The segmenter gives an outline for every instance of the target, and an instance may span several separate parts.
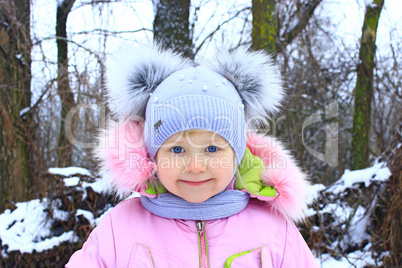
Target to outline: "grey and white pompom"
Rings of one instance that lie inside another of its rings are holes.
[[[246,48],[239,48],[231,52],[224,51],[220,50],[214,60],[207,61],[205,64],[214,71],[222,75],[233,83],[243,101],[245,112],[246,121],[250,124],[258,124],[271,114],[275,114],[281,106],[281,101],[284,96],[284,91],[282,85],[282,80],[279,71],[275,66],[273,61],[270,55],[263,51],[253,51]]]
[[[124,51],[117,53],[112,60],[112,64],[108,69],[107,73],[108,85],[108,99],[111,111],[118,117],[123,117],[138,116],[143,120],[145,117],[145,112],[147,103],[150,96],[157,86],[171,74],[182,69],[195,65],[191,60],[184,57],[181,54],[170,49],[163,49],[157,44],[149,46],[142,45],[142,46],[131,48],[125,48]]]

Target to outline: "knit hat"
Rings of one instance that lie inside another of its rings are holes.
[[[181,70],[174,73],[165,79],[154,91],[148,102],[146,110],[146,122],[144,135],[149,154],[153,159],[164,141],[174,134],[184,130],[195,129],[202,129],[214,132],[225,138],[234,150],[237,162],[240,163],[244,153],[246,145],[246,135],[244,111],[244,106],[240,97],[232,83],[221,75],[202,66],[198,66]]]
[[[152,47],[139,47],[127,51],[116,58],[115,67],[108,72],[109,84],[109,100],[112,112],[117,116],[132,117],[136,120],[145,119],[144,137],[149,155],[153,160],[159,148],[170,136],[183,130],[196,129],[202,129],[214,132],[224,137],[234,150],[237,163],[241,162],[246,146],[246,133],[247,127],[256,127],[259,120],[278,110],[283,94],[279,73],[273,65],[270,56],[262,51],[249,51],[243,48],[238,49],[230,53],[221,51],[214,60],[199,64],[192,61],[171,50],[163,50],[157,44]]]

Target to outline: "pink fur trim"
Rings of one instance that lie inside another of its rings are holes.
[[[100,162],[101,170],[104,179],[111,185],[113,190],[119,194],[128,194],[134,191],[144,194],[147,187],[147,181],[155,179],[156,165],[148,156],[143,136],[143,123],[131,121],[124,121],[122,122],[109,122],[108,127],[100,133],[98,140],[99,144],[94,152],[96,157]],[[275,211],[279,212],[289,219],[297,222],[303,220],[304,216],[304,212],[307,208],[308,203],[312,200],[309,189],[311,185],[308,181],[307,177],[296,164],[296,162],[287,150],[276,140],[272,138],[255,134],[249,134],[247,140],[247,146],[250,150],[252,154],[261,158],[266,166],[261,175],[263,182],[267,185],[275,187],[279,195],[268,200],[262,199],[271,205]]]
[[[304,219],[308,203],[312,200],[309,189],[311,186],[306,176],[297,165],[295,161],[288,151],[276,140],[272,138],[255,134],[249,134],[247,140],[247,146],[250,150],[252,154],[261,158],[266,166],[261,175],[263,182],[267,185],[275,187],[279,194],[272,202],[269,202],[274,209],[284,215],[289,219],[298,222]]]
[[[113,190],[119,194],[127,194],[133,191],[140,192],[147,188],[147,183],[148,179],[152,178],[156,170],[156,165],[152,160],[148,158],[147,151],[143,137],[143,122],[130,121],[116,122],[111,121],[105,130],[101,132],[98,138],[99,143],[94,152],[96,158],[100,161],[101,171],[106,182],[111,185]]]

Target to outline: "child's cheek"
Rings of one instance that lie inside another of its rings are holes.
[[[224,157],[220,158],[213,158],[209,159],[209,166],[213,169],[221,169],[226,170],[224,169],[229,169],[231,170],[234,164],[233,161],[233,159],[228,157]]]
[[[162,169],[172,171],[180,170],[184,169],[185,164],[185,160],[184,158],[174,157],[172,158],[163,158],[159,159],[158,164],[158,169]]]
[[[159,157],[157,162],[157,166],[159,172],[161,170],[165,170],[169,169],[170,165],[170,161],[165,157]]]

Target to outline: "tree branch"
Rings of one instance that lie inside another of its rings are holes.
[[[316,8],[322,1],[323,0],[310,0],[296,10],[296,12],[292,15],[288,25],[292,25],[294,26],[288,29],[284,32],[284,33],[280,38],[280,40],[285,40],[283,41],[287,44],[291,43],[294,38],[299,35],[302,31],[307,25],[309,20],[312,16],[313,15]]]

